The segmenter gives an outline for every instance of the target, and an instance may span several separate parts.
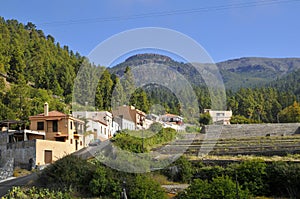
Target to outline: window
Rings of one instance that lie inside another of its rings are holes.
[[[73,139],[70,139],[70,144],[72,144]]]
[[[70,128],[72,131],[73,127],[73,123],[74,122],[70,121]]]
[[[80,146],[82,146],[82,141],[80,141]]]
[[[44,122],[37,122],[37,130],[44,130]]]
[[[59,121],[55,120],[53,122],[53,127],[52,128],[53,132],[58,132],[58,122]]]
[[[217,117],[224,116],[224,113],[216,113],[216,115]]]

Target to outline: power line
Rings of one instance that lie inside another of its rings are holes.
[[[169,16],[178,15],[184,15],[188,14],[201,13],[219,11],[242,8],[257,7],[274,5],[279,4],[295,2],[299,2],[299,0],[261,0],[263,1],[255,2],[247,2],[230,4],[215,6],[210,6],[191,9],[186,9],[169,11],[153,12],[148,13],[123,16],[118,16],[99,18],[78,19],[72,20],[57,21],[41,23],[37,24],[38,25],[55,26],[70,25],[79,24],[98,23],[102,22],[123,21],[147,18],[153,18]]]

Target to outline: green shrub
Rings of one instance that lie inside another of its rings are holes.
[[[184,156],[181,156],[181,157],[168,167],[164,169],[160,172],[163,172],[161,173],[168,177],[168,179],[172,181],[186,183],[190,181],[193,176],[195,170],[194,169],[191,162],[187,160]]]
[[[237,194],[238,193],[239,197],[241,199],[246,198],[250,198],[248,191],[241,190],[240,186],[237,193],[236,184],[236,183],[229,178],[231,177],[226,176],[222,176],[220,177],[213,178],[211,182],[207,181],[208,180],[195,179],[187,189],[183,192],[179,193],[177,197],[175,198],[182,199],[193,199],[200,198],[221,199],[229,199],[236,198]]]
[[[201,114],[200,113],[200,118],[199,119],[200,125],[207,125],[212,124],[213,120],[212,122],[212,118],[208,112],[205,113]]]
[[[266,184],[268,184],[269,190],[269,195],[272,196],[283,197],[296,198],[300,198],[300,164],[298,163],[276,162],[274,162],[268,166],[266,170],[267,172],[267,177]]]
[[[13,187],[6,196],[3,197],[3,199],[39,199],[43,198],[52,199],[71,199],[76,197],[71,196],[71,194],[67,192],[56,191],[50,190],[46,188],[39,188],[33,187],[29,188]]]
[[[39,180],[41,185],[50,188],[58,189],[62,190],[71,188],[77,191],[85,193],[87,191],[89,182],[95,169],[94,165],[78,157],[72,155],[68,155],[63,158],[56,161],[56,162],[44,169],[40,176]]]
[[[195,175],[195,177],[199,178],[203,180],[207,180],[210,181],[214,178],[222,176],[225,172],[225,168],[224,168],[220,166],[205,166],[201,168],[200,168]]]
[[[137,132],[135,131],[131,133],[130,131],[124,131],[120,133],[119,133],[114,137],[111,140],[114,144],[124,150],[125,150],[136,153],[141,153],[149,151],[153,147],[167,143],[175,139],[175,137],[177,133],[174,129],[170,128],[163,128],[157,133],[152,136],[143,138],[135,136],[132,135],[137,134]],[[148,132],[144,132],[145,134]]]
[[[265,180],[267,176],[266,170],[267,164],[261,160],[247,160],[249,161],[245,161],[238,164],[233,164],[228,167],[226,172],[231,173],[232,179],[236,178],[235,177],[235,173],[236,173],[238,182],[242,187],[244,189],[248,189],[253,195],[258,196],[264,195],[266,193],[267,189],[266,185]]]
[[[120,198],[121,188],[120,181],[121,180],[116,178],[116,176],[111,169],[107,168],[104,166],[98,165],[96,170],[95,171],[89,184],[89,189],[93,196],[106,196],[110,198],[116,198],[114,199]]]
[[[129,198],[138,199],[143,199],[147,198],[156,199],[165,199],[166,197],[165,191],[163,189],[158,182],[155,181],[149,177],[145,175],[137,174],[133,181],[127,183],[128,190],[128,194]]]

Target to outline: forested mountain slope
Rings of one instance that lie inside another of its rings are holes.
[[[147,113],[155,103],[161,105],[165,111],[173,113],[180,114],[183,108],[172,91],[158,85],[147,85],[141,89],[137,89],[132,95],[128,96],[135,89],[132,85],[134,81],[131,70],[144,64],[152,64],[168,66],[173,70],[178,72],[190,82],[197,97],[200,112],[205,108],[210,108],[211,100],[202,77],[192,64],[178,62],[167,56],[155,54],[140,54],[130,57],[123,62],[107,70],[103,67],[99,67],[102,72],[96,73],[98,67],[92,64],[77,52],[75,53],[66,46],[61,47],[51,35],[45,35],[42,30],[36,29],[35,25],[30,22],[24,25],[15,20],[6,20],[0,17],[0,120],[9,119],[16,119],[27,120],[28,116],[43,112],[43,102],[47,101],[50,105],[50,109],[54,109],[68,113],[72,109],[71,104],[75,77],[82,66],[87,73],[79,79],[78,87],[88,88],[91,78],[93,85],[97,84],[96,90],[84,89],[77,97],[82,106],[87,102],[85,96],[89,96],[89,106],[94,101],[95,108],[99,110],[111,110],[112,105],[124,103],[134,105]],[[270,58],[242,58],[221,62],[216,64],[223,78],[227,92],[227,109],[232,109],[234,114],[258,121],[267,122],[276,122],[278,113],[299,98],[300,90],[299,78],[300,58],[294,58],[274,59]],[[201,64],[204,68],[209,70],[210,64]],[[118,98],[113,98],[117,92]]]

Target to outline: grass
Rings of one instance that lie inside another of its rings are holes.
[[[151,178],[157,182],[161,185],[170,185],[179,184],[179,183],[171,181],[168,180],[167,177],[161,174],[153,172],[155,173],[151,174]]]
[[[13,172],[13,176],[16,177],[20,177],[28,175],[32,173],[32,172],[25,169],[21,169],[20,167],[16,167]]]

